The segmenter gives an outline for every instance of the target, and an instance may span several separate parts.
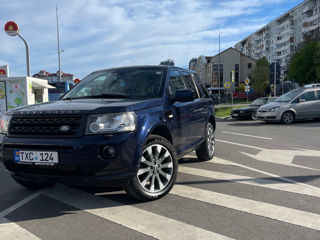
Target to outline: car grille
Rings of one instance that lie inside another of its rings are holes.
[[[61,116],[53,115],[51,116],[13,116],[10,126],[9,133],[11,135],[39,135],[44,136],[42,135],[55,136],[75,136],[81,134],[81,124],[84,116]],[[60,127],[64,126],[63,131]]]

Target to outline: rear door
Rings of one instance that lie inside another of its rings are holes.
[[[315,93],[315,91],[309,91],[302,93],[299,97],[299,104],[298,102],[295,108],[296,112],[296,118],[315,118],[316,116],[316,105],[315,105],[317,101]]]

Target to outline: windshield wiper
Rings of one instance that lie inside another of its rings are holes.
[[[64,98],[61,100],[68,100],[79,99],[96,98],[134,98],[132,97],[127,95],[117,94],[99,94],[101,95],[96,95],[88,96],[76,97]]]

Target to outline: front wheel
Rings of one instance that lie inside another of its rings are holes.
[[[290,124],[293,123],[294,119],[294,117],[295,117],[293,112],[289,111],[285,112],[284,112],[282,116],[281,121],[286,124]]]
[[[138,170],[136,174],[131,178],[129,183],[125,189],[128,194],[132,197],[138,200],[147,201],[158,199],[166,195],[172,188],[176,180],[178,169],[178,164],[175,153],[172,146],[170,142],[164,138],[160,136],[155,135],[151,135],[148,139],[147,143],[143,149],[142,153],[140,157],[140,165]]]
[[[253,120],[257,120],[257,112],[255,111],[253,111],[251,115],[251,119]]]
[[[212,159],[214,155],[215,147],[215,138],[214,129],[211,123],[209,122],[207,125],[206,134],[206,138],[205,140],[196,151],[196,154],[199,160],[203,161],[207,161]]]

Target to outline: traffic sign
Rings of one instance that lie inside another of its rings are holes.
[[[250,86],[245,86],[245,91],[247,94],[250,90]]]
[[[11,21],[10,21],[6,23],[4,29],[6,33],[10,36],[14,36],[18,35],[19,31],[19,27],[18,26],[15,22]]]
[[[251,80],[247,77],[245,80],[245,84],[248,85],[249,85],[250,81]]]
[[[224,85],[225,88],[229,89],[231,86],[230,82],[225,82]]]
[[[283,75],[282,73],[280,76],[280,81],[283,81],[285,77],[284,73]]]
[[[235,82],[235,73],[232,69],[232,82]]]

